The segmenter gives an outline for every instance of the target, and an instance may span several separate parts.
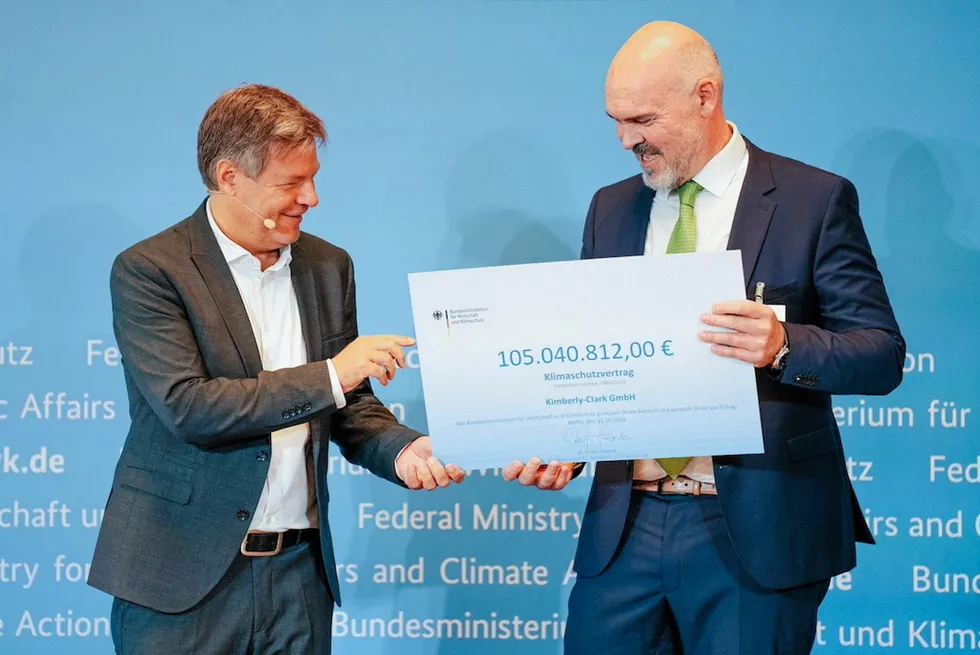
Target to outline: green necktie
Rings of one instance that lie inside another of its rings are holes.
[[[688,253],[695,252],[697,240],[696,218],[694,208],[695,196],[704,188],[694,181],[690,180],[677,189],[680,206],[679,216],[671,234],[665,254]],[[685,457],[655,459],[671,478],[677,478],[691,458]]]
[[[665,254],[688,253],[695,252],[697,240],[696,218],[694,210],[695,197],[704,188],[696,182],[692,180],[685,183],[677,189],[677,193],[680,205],[679,216],[675,224]]]

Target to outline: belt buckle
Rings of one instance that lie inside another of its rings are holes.
[[[281,552],[282,548],[283,538],[284,533],[282,532],[274,533],[277,534],[276,548],[272,551],[250,551],[247,547],[247,539],[250,534],[274,534],[270,532],[255,531],[247,532],[240,545],[240,551],[243,555],[251,557],[269,557],[277,555]]]
[[[672,478],[668,477],[661,479],[658,483],[658,490],[662,493],[668,495],[693,495],[697,496],[701,495],[701,484],[699,481],[685,477]]]

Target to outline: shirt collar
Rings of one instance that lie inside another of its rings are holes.
[[[245,258],[250,258],[258,263],[258,260],[243,247],[232,240],[219,228],[213,215],[209,197],[206,203],[206,212],[209,224],[216,237],[219,247],[227,263],[231,264]],[[288,245],[280,249],[280,255],[278,259],[267,271],[277,271],[288,265],[291,260],[291,246]]]
[[[747,146],[736,125],[731,122],[727,122],[732,130],[731,138],[724,147],[692,178],[706,190],[716,197],[722,197],[736,174],[747,151]]]

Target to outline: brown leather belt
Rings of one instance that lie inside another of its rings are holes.
[[[283,550],[294,546],[306,540],[311,540],[318,530],[312,529],[291,529],[284,532],[273,532],[251,531],[246,534],[240,546],[240,552],[244,555],[252,557],[265,557],[277,555]]]
[[[667,494],[688,494],[697,496],[702,495],[717,495],[717,489],[714,484],[695,480],[684,477],[673,479],[669,477],[654,481],[634,480],[633,490]]]

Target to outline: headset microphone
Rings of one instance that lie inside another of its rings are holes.
[[[236,196],[220,191],[211,191],[211,193],[226,195],[233,198],[254,215],[262,220],[264,226],[270,230],[274,229],[278,224],[272,219],[261,215]]]

